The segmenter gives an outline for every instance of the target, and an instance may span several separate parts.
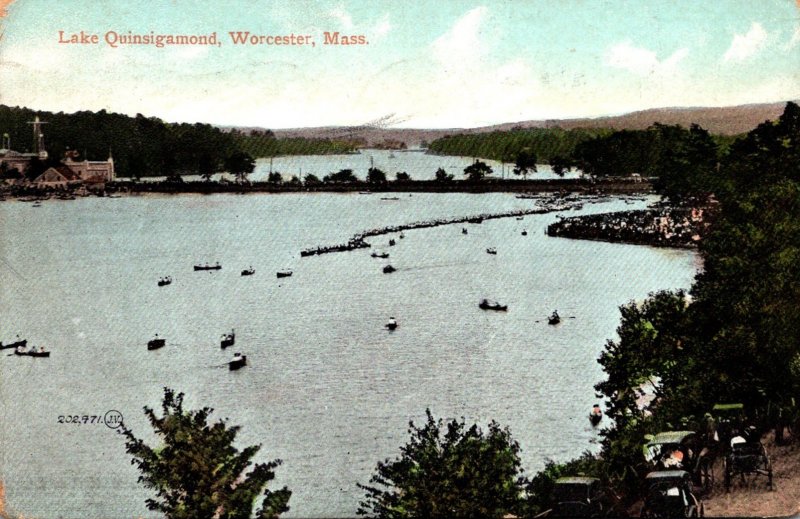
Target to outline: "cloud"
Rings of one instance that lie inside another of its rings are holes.
[[[350,14],[342,7],[338,7],[333,9],[329,13],[329,15],[341,23],[343,29],[347,30],[351,30],[354,26],[352,18]]]
[[[516,57],[503,59],[494,54],[489,38],[496,39],[500,36],[495,30],[489,31],[484,28],[490,12],[486,7],[482,6],[471,10],[456,20],[450,28],[429,45],[433,68],[429,78],[415,86],[413,102],[408,102],[401,113],[414,114],[416,124],[442,126],[442,120],[454,126],[471,126],[493,122],[500,118],[511,120],[522,120],[532,107],[540,91],[540,85],[529,63],[524,58]]]
[[[605,55],[605,63],[612,67],[627,70],[635,74],[642,76],[671,74],[675,72],[680,62],[688,56],[689,52],[688,48],[681,48],[664,60],[660,61],[654,51],[641,47],[637,47],[629,42],[622,42],[610,48]]]
[[[754,22],[746,34],[735,34],[730,46],[723,56],[723,61],[728,62],[742,61],[756,54],[766,46],[767,40],[767,33],[760,23]]]
[[[390,21],[389,15],[385,14],[375,25],[372,30],[372,37],[373,41],[377,40],[384,37],[389,33],[392,28]]]
[[[480,36],[480,27],[488,11],[484,5],[473,9],[456,21],[454,25],[445,33],[434,41],[432,45],[434,56],[439,62],[446,66],[451,65],[456,66],[474,61],[475,57],[479,57],[486,53],[486,47]]]

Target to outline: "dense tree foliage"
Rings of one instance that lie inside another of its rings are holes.
[[[60,160],[68,150],[78,152],[77,160],[105,160],[112,154],[118,176],[137,178],[149,176],[168,176],[198,174],[207,178],[223,169],[225,159],[236,152],[241,151],[256,157],[303,154],[342,153],[352,151],[352,146],[346,143],[323,139],[276,139],[272,132],[256,130],[246,133],[237,130],[225,131],[208,124],[168,123],[154,117],[146,117],[140,114],[133,117],[101,110],[97,112],[84,111],[68,114],[61,112],[55,113],[0,105],[0,133],[9,133],[12,149],[21,152],[29,152],[34,149],[33,136],[30,123],[37,115],[46,123],[43,127],[46,148],[53,159]]]
[[[323,182],[338,183],[342,183],[357,182],[358,180],[354,173],[352,169],[343,169],[335,173],[331,173],[323,177]],[[384,179],[385,181],[385,174]]]
[[[483,161],[477,160],[463,169],[468,181],[474,182],[478,182],[484,179],[484,177],[493,173],[493,169]]]
[[[153,409],[145,407],[145,413],[160,442],[157,446],[148,446],[124,425],[121,431],[126,439],[126,449],[141,473],[139,481],[156,492],[156,497],[146,501],[148,509],[162,513],[169,519],[186,519],[205,518],[247,519],[253,516],[253,508],[258,498],[263,495],[261,506],[254,516],[261,519],[273,518],[289,509],[287,504],[292,493],[285,487],[277,492],[266,489],[268,482],[274,479],[274,470],[281,464],[280,460],[252,465],[252,460],[261,446],[250,446],[240,451],[233,446],[239,430],[238,426],[230,426],[222,420],[209,425],[208,420],[212,412],[211,408],[189,411],[183,409],[184,395],[165,388],[161,416],[157,416]]]
[[[369,168],[367,175],[367,182],[372,183],[386,183],[387,179],[385,172],[384,172],[378,168],[371,167],[373,168]]]
[[[412,180],[410,175],[406,172],[397,172],[396,175],[396,181],[401,182],[405,182],[410,181]]]
[[[435,173],[435,180],[438,182],[447,182],[451,181],[455,178],[452,174],[448,174],[445,169],[439,167]]]
[[[595,461],[624,492],[634,497],[644,472],[641,447],[646,435],[665,430],[704,428],[701,416],[719,402],[742,402],[761,428],[773,426],[778,415],[800,417],[797,405],[800,399],[800,265],[800,108],[791,102],[779,120],[762,124],[732,145],[721,159],[715,142],[698,126],[686,130],[664,127],[654,129],[673,143],[657,166],[666,170],[665,187],[675,197],[712,192],[717,201],[705,209],[712,213],[710,234],[700,243],[704,264],[691,290],[691,299],[681,292],[658,292],[642,302],[622,306],[618,340],[608,342],[599,360],[607,377],[595,387],[606,400],[606,414],[614,423],[603,431],[603,451]],[[645,408],[641,399],[644,389],[651,393],[652,400]],[[797,435],[800,421],[795,421]]]
[[[521,151],[526,150],[541,161],[549,163],[552,158],[558,156],[567,157],[572,156],[575,146],[581,142],[600,136],[608,135],[612,131],[605,129],[582,129],[564,130],[560,128],[533,128],[529,129],[515,129],[508,131],[497,131],[484,133],[462,134],[443,137],[430,143],[429,150],[435,153],[483,158],[508,163],[514,162]]]
[[[517,153],[513,170],[515,175],[521,175],[526,179],[528,173],[537,171],[537,155],[526,148]]]
[[[721,366],[711,373],[710,382],[716,393],[721,389],[730,396],[754,405],[786,403],[793,397],[800,402],[800,379],[796,367],[800,366],[800,271],[800,107],[790,102],[778,121],[763,123],[734,145],[722,168],[726,175],[726,186],[717,193],[722,210],[714,225],[714,232],[703,242],[704,268],[693,289],[698,342],[708,346],[700,352],[703,367]]]
[[[303,155],[342,154],[351,153],[355,148],[354,143],[340,140],[314,138],[314,139],[298,137],[276,138],[273,132],[256,130],[246,133],[234,129],[231,133],[235,147],[251,154],[255,157],[270,157],[286,155]]]
[[[475,424],[468,428],[464,421],[453,420],[445,425],[441,420],[434,420],[430,410],[426,410],[427,422],[419,428],[412,421],[409,426],[410,440],[401,450],[401,455],[397,459],[380,462],[368,485],[359,485],[366,493],[366,498],[360,505],[358,514],[384,518],[410,518],[415,517],[438,518],[500,518],[519,509],[526,481],[522,474],[518,443],[512,439],[509,431],[492,421],[485,433]]]
[[[247,181],[248,175],[253,172],[255,165],[254,159],[246,152],[238,151],[240,152],[235,152],[225,160],[225,170],[235,176],[238,182],[242,183]]]

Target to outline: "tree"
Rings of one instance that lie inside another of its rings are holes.
[[[509,430],[491,421],[486,434],[476,425],[467,428],[464,421],[453,420],[444,427],[442,420],[435,420],[428,408],[426,422],[421,428],[409,423],[410,442],[401,448],[401,454],[398,458],[378,463],[376,472],[370,480],[370,485],[358,485],[367,493],[357,513],[383,518],[408,518],[412,517],[443,518],[502,517],[519,509],[527,480],[522,475],[518,443],[511,438]]]
[[[673,136],[664,138],[665,144],[660,154],[662,158],[654,166],[653,174],[658,177],[655,187],[659,193],[667,197],[675,204],[684,203],[697,196],[703,200],[711,193],[717,190],[719,177],[717,170],[719,150],[716,143],[708,132],[696,124],[692,124],[688,131],[681,129],[677,132],[672,131]],[[654,125],[656,129],[664,133],[673,127]]]
[[[316,185],[321,183],[320,179],[315,175],[313,174],[309,174],[305,176],[305,180],[304,181],[306,185]]]
[[[340,182],[344,183],[351,182],[357,182],[358,180],[354,174],[352,169],[343,169],[338,172],[325,175],[323,178],[323,182]]]
[[[291,493],[286,487],[273,492],[264,487],[274,478],[274,469],[281,464],[280,460],[255,464],[250,472],[244,473],[252,465],[252,458],[260,451],[260,446],[251,446],[239,451],[233,444],[239,431],[239,426],[228,426],[224,419],[212,424],[206,423],[213,410],[207,407],[193,411],[185,411],[183,407],[183,393],[175,394],[173,390],[165,388],[161,416],[157,416],[152,408],[145,407],[144,411],[162,444],[155,447],[148,446],[123,424],[120,432],[126,437],[126,450],[133,457],[132,462],[141,472],[139,482],[156,491],[156,498],[146,500],[147,509],[165,514],[168,519],[218,518],[235,519],[250,519],[255,501],[263,491],[262,507],[255,514],[258,519],[274,518],[281,513],[289,510],[288,503]]]
[[[560,177],[564,176],[565,172],[567,172],[571,169],[572,165],[570,160],[562,156],[555,156],[550,159],[550,164],[552,169],[554,173]]]
[[[275,183],[281,183],[283,179],[282,178],[281,174],[278,172],[273,172],[268,174],[268,182]]]
[[[438,182],[448,182],[453,180],[453,175],[447,173],[444,169],[440,167],[435,173],[435,180]]]
[[[537,160],[536,154],[526,149],[524,149],[517,154],[513,171],[515,175],[522,175],[526,179],[529,171],[536,172],[538,168],[536,164]]]
[[[368,170],[367,181],[374,184],[385,183],[387,179],[385,172],[377,168],[373,167]]]
[[[482,180],[487,175],[493,173],[493,169],[489,165],[482,161],[476,160],[474,163],[468,166],[464,170],[464,172],[467,177],[469,181],[478,182]]]
[[[243,183],[247,181],[247,176],[255,169],[255,161],[247,152],[237,151],[228,157],[225,162],[225,167],[228,172],[235,175],[238,182]]]
[[[396,181],[400,182],[404,182],[411,181],[411,179],[410,175],[406,172],[397,172],[396,175]]]

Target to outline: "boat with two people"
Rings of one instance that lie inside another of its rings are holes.
[[[561,320],[561,319],[557,311],[558,310],[554,310],[552,314],[548,317],[548,324],[553,325],[559,324]]]
[[[158,334],[155,334],[154,338],[147,342],[147,350],[154,350],[165,346],[165,339],[158,336]]]
[[[219,270],[222,268],[218,261],[213,265],[208,265],[210,264],[206,263],[203,265],[194,265],[194,269],[195,271],[214,270]]]
[[[527,230],[523,230],[521,233],[522,236],[527,236],[528,233]]]
[[[15,341],[11,343],[6,344],[0,343],[0,349],[15,349],[21,346],[24,347],[27,345],[27,339],[21,339],[18,334]]]
[[[486,252],[491,255],[497,255],[497,251],[496,248],[492,247],[486,249]]]
[[[20,356],[41,357],[50,357],[50,352],[45,350],[41,345],[38,349],[36,347],[32,347],[28,349],[24,346],[18,346],[14,351],[14,355]]]
[[[390,331],[394,330],[398,327],[398,323],[394,317],[390,317],[388,321],[385,326]]]
[[[278,271],[276,274],[277,278],[282,278],[291,277],[293,273],[294,272],[290,269],[283,269],[285,270]]]
[[[383,267],[383,273],[386,274],[391,273],[396,271],[396,269],[391,265],[387,265]]]
[[[388,243],[389,246],[394,246],[396,243],[397,242],[393,239],[390,239]]]
[[[220,343],[221,348],[224,349],[228,347],[233,346],[235,342],[235,330],[232,330],[231,333],[222,335]]]
[[[158,285],[159,287],[169,285],[171,284],[173,280],[172,280],[171,276],[167,276],[160,278],[158,281]]]
[[[466,228],[462,228],[462,234],[466,235],[467,233],[468,235],[468,229]]]
[[[250,276],[254,274],[255,273],[255,269],[251,266],[250,267],[241,271],[241,276]]]
[[[508,307],[507,305],[501,305],[499,302],[483,298],[479,303],[479,307],[484,310],[507,311]]]
[[[593,426],[597,426],[602,419],[603,414],[599,404],[595,404],[592,409],[589,415],[589,419],[592,425]]]
[[[247,365],[247,357],[238,352],[234,354],[234,355],[231,361],[228,362],[229,370],[237,370]]]

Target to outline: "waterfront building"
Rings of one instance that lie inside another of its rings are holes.
[[[68,150],[62,163],[69,171],[64,170],[61,166],[49,169],[34,179],[34,183],[48,185],[51,181],[60,184],[65,182],[70,183],[77,181],[90,183],[95,185],[116,180],[114,161],[110,151],[108,159],[104,161],[76,161],[77,152]],[[38,116],[29,123],[33,125],[35,149],[33,153],[21,153],[10,149],[10,139],[7,133],[3,135],[2,147],[0,149],[0,169],[7,171],[15,169],[24,176],[34,158],[44,161],[49,157],[44,145],[44,136],[40,126],[47,123],[39,120]]]
[[[46,187],[65,188],[80,185],[83,180],[68,166],[63,164],[58,166],[48,168],[47,170],[33,180],[33,183],[41,187]]]
[[[113,158],[110,152],[107,161],[74,161],[72,154],[67,154],[64,164],[77,174],[80,179],[86,182],[98,183],[99,182],[113,182],[116,178]]]

